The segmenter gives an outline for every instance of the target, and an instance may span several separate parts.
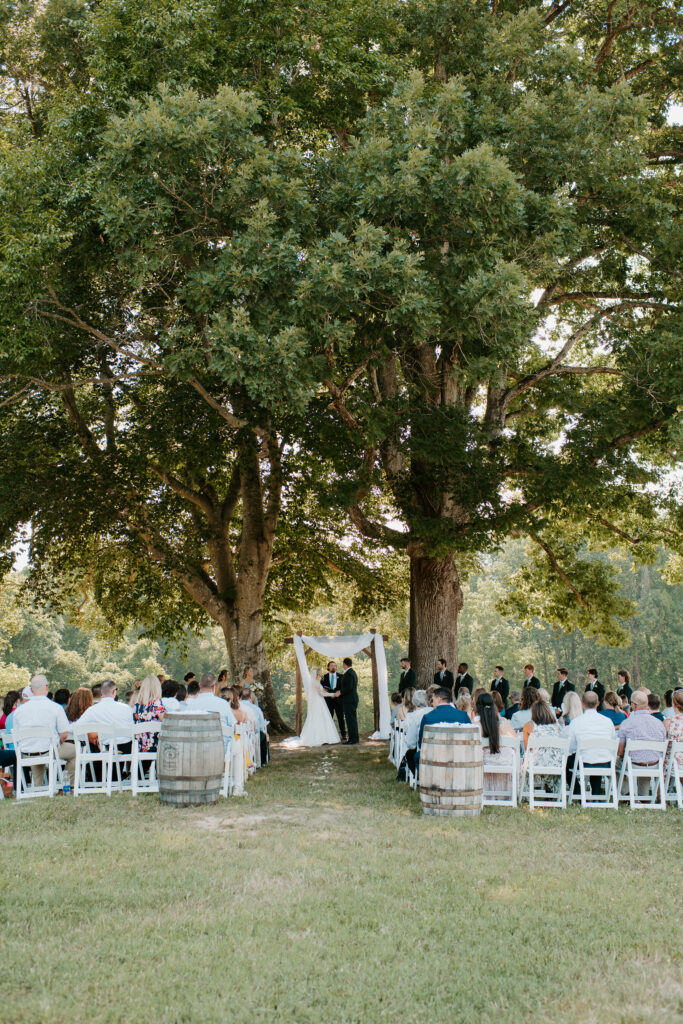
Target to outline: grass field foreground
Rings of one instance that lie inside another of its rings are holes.
[[[683,1020],[680,882],[681,814],[676,811],[487,809],[478,820],[423,818],[416,793],[396,783],[383,744],[361,748],[275,753],[273,763],[249,782],[247,798],[222,801],[214,807],[180,810],[161,807],[157,797],[96,796],[0,804],[3,857],[2,897],[4,946],[0,986],[6,1016],[15,1024],[156,1021],[161,1024],[282,1021],[342,1024],[434,1024],[482,1022],[616,1024]]]

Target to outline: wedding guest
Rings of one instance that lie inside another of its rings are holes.
[[[398,688],[398,690],[402,695],[406,689],[415,689],[417,686],[417,676],[414,669],[411,666],[410,660],[406,655],[400,659],[401,669],[401,673]]]
[[[472,694],[474,686],[474,680],[468,671],[468,664],[462,661],[458,666],[458,672],[455,680],[454,687],[457,694],[460,688],[464,686],[469,690],[470,694]]]
[[[183,684],[178,683],[178,690],[176,694],[176,698],[181,706],[185,704],[187,696],[187,687]]]
[[[627,716],[621,709],[621,700],[614,691],[607,691],[604,698],[603,707],[598,711],[610,720],[615,728],[618,729],[622,722],[626,720]]]
[[[183,710],[177,696],[180,686],[178,682],[172,679],[166,679],[162,685],[161,690],[161,702],[166,712],[177,712]]]
[[[402,692],[402,704],[399,708],[397,714],[397,721],[400,722],[404,721],[407,714],[415,710],[413,699],[415,688],[409,687]]]
[[[485,688],[486,687],[478,686],[474,688],[472,695],[472,700],[474,711],[475,717],[476,719],[476,708],[478,699],[480,695],[487,692]]]
[[[255,716],[256,730],[260,738],[261,766],[266,765],[269,759],[269,744],[267,730],[267,722],[264,714],[258,703],[256,696],[255,691],[249,687],[242,688],[242,702],[248,712],[250,708]]]
[[[618,679],[617,694],[621,697],[626,697],[627,702],[630,704],[631,698],[633,692],[630,683],[630,676],[628,670],[618,670]]]
[[[53,698],[54,702],[60,705],[65,708],[69,701],[70,695],[70,691],[65,688],[59,688],[55,693]]]
[[[515,731],[507,720],[501,717],[494,698],[500,695],[482,693],[477,702],[477,719],[483,737],[489,740],[488,745],[483,748],[484,782],[485,791],[507,791],[509,787],[506,775],[487,773],[486,766],[498,766],[502,764],[512,764],[514,760],[514,750],[506,746],[501,746],[500,737],[504,735],[516,738]]]
[[[509,721],[519,709],[519,704],[521,696],[521,692],[516,690],[511,692],[510,697],[511,702],[505,711],[505,716]]]
[[[626,745],[628,739],[660,742],[666,740],[667,732],[663,722],[657,720],[650,714],[647,695],[641,688],[632,692],[631,697],[631,714],[627,720],[621,724],[618,731],[619,745],[618,756],[623,759]],[[631,759],[633,764],[648,765],[655,765],[663,756],[656,750],[640,749],[633,752]],[[638,790],[641,795],[647,792],[650,786],[650,780],[646,778],[638,778]]]
[[[391,715],[391,723],[393,724],[396,719],[399,706],[402,704],[402,695],[397,691],[391,694],[391,702],[392,706]]]
[[[454,686],[454,679],[453,674],[447,667],[447,662],[443,657],[437,660],[437,668],[433,678],[433,683],[438,686],[448,687],[452,690]]]
[[[186,704],[188,701],[192,702],[193,707],[199,695],[200,688],[196,678],[187,683],[186,692]]]
[[[498,712],[501,717],[505,717],[505,710],[502,697],[499,691],[492,691],[491,695],[495,706]]]
[[[561,711],[560,722],[563,725],[569,725],[573,719],[582,714],[582,706],[581,701],[577,694],[573,691],[569,691],[563,699]]]
[[[193,671],[189,671],[184,675],[183,680],[187,688],[191,682],[196,682],[196,675]]]
[[[554,685],[552,693],[552,698],[551,702],[553,707],[560,708],[567,692],[575,691],[575,685],[568,680],[568,669],[561,667],[557,669],[557,679]]]
[[[134,708],[134,721],[140,723],[156,721],[161,722],[166,712],[162,700],[162,687],[157,676],[148,676],[143,679],[138,694],[138,698]],[[143,733],[138,739],[138,744],[140,752],[153,752],[157,750],[159,736],[157,732]]]
[[[468,715],[451,705],[452,691],[444,687],[436,690],[432,699],[433,707],[422,719],[419,726],[416,764],[419,760],[419,754],[422,743],[424,728],[426,724],[432,724],[447,723],[463,725],[471,725]]]
[[[498,665],[494,667],[494,677],[491,683],[490,688],[491,692],[498,692],[502,698],[504,707],[507,703],[509,692],[509,683],[504,676],[504,670],[502,666]]]
[[[241,706],[241,688],[236,686],[232,688],[232,696],[230,702],[230,707],[234,716],[235,720],[237,724],[246,724],[249,720],[249,716]]]
[[[201,676],[199,684],[195,682],[188,684],[188,698],[191,702],[191,711],[201,711],[218,712],[224,725],[234,726],[237,721],[231,702],[216,696],[214,692],[216,677],[211,673],[206,673]],[[191,697],[191,692],[196,685],[198,690],[195,697]],[[232,700],[239,702],[239,694],[233,693]]]
[[[669,742],[667,749],[667,767],[672,755],[672,743],[683,741],[683,689],[678,689],[672,692],[672,705],[674,713],[672,717],[667,718],[664,723]],[[677,754],[677,763],[683,768],[683,754]]]
[[[425,693],[428,707],[432,708],[433,704],[432,703],[433,697],[439,687],[431,683],[426,689]]]
[[[513,729],[518,733],[522,732],[524,725],[531,720],[531,709],[534,703],[540,699],[539,690],[535,687],[526,687],[522,692],[519,704],[519,710],[514,714],[510,720]]]
[[[524,667],[524,675],[523,688],[527,686],[533,686],[540,689],[540,680],[534,675],[534,665],[528,662]]]
[[[415,690],[413,697],[414,710],[407,715],[404,721],[404,732],[406,747],[405,759],[410,771],[415,775],[416,765],[416,758],[420,724],[423,718],[429,711],[426,698],[426,690]]]
[[[5,731],[11,734],[14,727],[14,716],[19,707],[31,699],[32,695],[30,684],[24,688],[19,695],[19,701],[6,717],[5,727]],[[6,749],[13,750],[13,743],[9,742],[6,745]]]
[[[630,704],[629,699],[625,696],[620,696],[619,699],[621,703],[621,708],[628,718],[630,712]]]
[[[91,689],[84,687],[79,687],[71,695],[65,709],[67,718],[72,723],[78,721],[88,707],[93,706],[94,702]],[[96,734],[93,734],[96,738]]]
[[[466,713],[471,720],[473,721],[474,713],[471,694],[469,692],[466,688],[461,688],[460,692],[455,703],[456,708]]]
[[[664,720],[674,717],[673,700],[673,696],[674,690],[670,688],[665,691],[664,696],[664,700],[665,706],[663,712],[662,712]],[[2,728],[1,723],[0,728]]]
[[[531,720],[533,724],[531,735],[539,736],[559,736],[560,728],[553,710],[545,700],[537,700],[531,706]],[[533,751],[528,748],[524,761],[533,756],[535,773],[540,768],[554,768],[562,765],[562,751],[550,748]],[[556,792],[563,781],[557,776],[535,774],[535,782],[536,786],[544,786],[548,792]]]
[[[21,699],[21,695],[19,691],[10,689],[3,699],[3,705],[2,714],[0,717],[0,731],[4,731],[6,728],[7,717],[13,712],[15,708],[19,706]]]
[[[664,716],[661,711],[661,700],[660,695],[650,692],[647,699],[650,712],[653,718],[663,722],[664,720]]]
[[[232,687],[227,686],[223,686],[219,688],[218,696],[229,701],[230,702],[232,698]]]
[[[31,697],[19,706],[14,713],[13,726],[15,730],[44,727],[52,730],[58,743],[57,751],[60,758],[66,761],[66,771],[71,782],[75,780],[75,764],[76,752],[74,743],[67,740],[69,725],[63,706],[50,701],[48,697],[48,682],[46,676],[38,674],[33,677],[30,685]],[[20,748],[23,753],[37,753],[45,750],[44,741],[38,738],[21,741]],[[36,765],[31,768],[34,784],[41,787],[44,783],[45,765]]]
[[[102,684],[94,684],[91,688],[94,703],[99,703],[102,698]]]
[[[119,751],[123,753],[130,753],[131,743],[129,730],[133,723],[133,709],[128,705],[118,701],[116,684],[110,679],[101,684],[101,699],[85,709],[76,721],[80,724],[107,724],[120,725],[123,729],[117,740]]]
[[[581,699],[582,713],[571,717],[571,721],[562,728],[562,735],[570,739],[569,755],[566,772],[567,783],[570,784],[576,756],[578,740],[593,739],[611,741],[615,739],[615,728],[611,721],[599,711],[600,698],[598,692],[586,689]],[[587,766],[608,767],[611,759],[610,750],[597,748],[591,752],[591,762],[584,762]],[[597,775],[588,777],[592,793],[596,795],[602,793],[602,777]]]

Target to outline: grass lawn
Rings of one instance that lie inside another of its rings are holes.
[[[192,810],[162,809],[157,797],[99,796],[0,803],[3,863],[0,992],[5,1018],[12,1023],[106,1022],[240,1022],[440,1024],[479,1022],[621,1024],[682,1020],[680,864],[683,815],[679,812],[488,809],[477,819],[448,820],[422,817],[417,795],[395,781],[382,744],[352,749],[328,748],[315,752],[275,752],[273,763],[250,781],[247,797]]]

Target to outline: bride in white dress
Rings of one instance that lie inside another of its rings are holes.
[[[299,738],[299,746],[313,747],[325,744],[335,744],[340,742],[340,737],[332,717],[327,707],[324,697],[324,691],[320,683],[320,679],[323,673],[321,668],[311,670],[307,695],[307,716]]]

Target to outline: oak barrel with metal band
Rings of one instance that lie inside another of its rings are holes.
[[[159,740],[157,766],[160,801],[165,804],[183,806],[215,803],[218,799],[222,782],[225,757],[220,714],[214,712],[202,714],[173,713],[164,715]]]
[[[441,816],[478,816],[481,812],[483,797],[483,760],[481,735],[477,726],[438,725],[425,725],[420,753],[419,768],[419,791],[424,815]]]

